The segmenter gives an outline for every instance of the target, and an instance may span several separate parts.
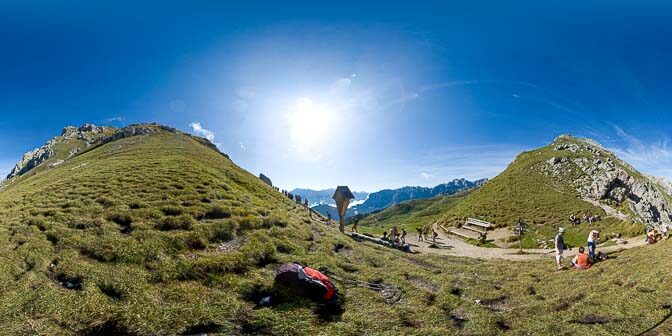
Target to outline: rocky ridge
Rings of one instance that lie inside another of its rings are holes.
[[[15,166],[6,178],[7,181],[19,176],[23,175],[32,170],[45,164],[50,168],[55,167],[74,157],[90,148],[121,139],[136,136],[148,135],[162,131],[174,133],[182,133],[176,129],[155,123],[149,124],[133,124],[120,129],[106,126],[98,126],[91,124],[85,124],[79,127],[68,126],[63,129],[60,136],[55,137],[49,140],[42,146],[24,154],[22,158]],[[188,135],[203,145],[219,152],[226,157],[229,158],[226,154],[220,152],[218,148],[208,140],[197,136]]]
[[[672,223],[672,215],[670,208],[671,197],[660,183],[640,173],[631,166],[617,157],[594,140],[577,138],[566,135],[562,135],[555,139],[551,147],[558,154],[542,164],[538,167],[543,174],[551,177],[557,183],[568,183],[573,186],[581,198],[618,208],[624,206],[634,215],[632,219],[649,224]]]

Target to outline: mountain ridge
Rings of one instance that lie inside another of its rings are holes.
[[[53,168],[89,149],[120,139],[134,136],[147,135],[161,130],[174,133],[184,134],[196,140],[203,145],[220,153],[228,158],[226,154],[220,152],[218,148],[207,139],[184,133],[174,128],[156,123],[147,123],[133,124],[120,128],[108,126],[98,126],[87,123],[79,127],[67,126],[62,130],[60,135],[49,140],[43,145],[33,150],[26,152],[6,177],[3,184],[9,184],[13,178],[19,177],[49,163],[47,168]]]
[[[403,202],[412,200],[433,198],[442,195],[451,195],[462,191],[480,187],[487,183],[488,179],[482,179],[471,181],[461,178],[430,187],[425,187],[417,186],[413,187],[409,186],[395,189],[384,189],[380,191],[369,194],[363,203],[351,206],[346,213],[346,217],[351,217],[355,215],[364,215],[385,209],[389,207]],[[320,204],[312,207],[314,210],[326,216],[330,214],[332,218],[338,218],[336,208],[330,204]]]
[[[623,213],[632,221],[647,224],[669,223],[672,219],[668,210],[672,197],[662,191],[663,187],[639,172],[628,163],[624,161],[592,139],[574,137],[566,134],[559,136],[549,145],[519,154],[513,162],[500,174],[482,188],[469,195],[464,201],[456,205],[442,221],[452,226],[467,217],[479,217],[493,222],[498,226],[511,226],[519,217],[531,223],[543,223],[555,225],[565,224],[570,213],[580,214],[587,213],[606,215],[602,208],[608,208],[613,211]],[[598,206],[589,202],[597,202]]]

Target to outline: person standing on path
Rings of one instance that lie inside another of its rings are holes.
[[[600,232],[599,230],[591,230],[589,234],[587,239],[588,253],[590,260],[595,260],[595,253],[597,241],[599,240],[599,236]]]
[[[662,223],[661,226],[661,230],[662,238],[666,240],[668,239],[669,224],[665,223]]]
[[[565,245],[563,236],[565,229],[561,227],[560,227],[557,234],[554,239],[555,245],[556,258],[556,262],[558,270],[562,270],[563,268],[562,263],[563,253],[565,249]]]
[[[402,227],[401,235],[400,238],[402,245],[406,243],[405,240],[407,234],[407,230],[406,232],[405,227]]]

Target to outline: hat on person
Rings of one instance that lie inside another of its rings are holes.
[[[565,229],[562,227],[559,228],[559,233],[564,233]]]

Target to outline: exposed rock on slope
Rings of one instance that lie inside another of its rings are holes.
[[[559,137],[554,141],[553,150],[557,154],[539,167],[543,173],[553,178],[556,182],[569,183],[573,186],[582,198],[597,201],[601,201],[614,205],[620,205],[625,204],[633,212],[635,219],[647,223],[672,222],[672,217],[669,208],[670,199],[664,194],[663,189],[660,185],[638,172],[634,168],[594,141],[574,138],[564,135]]]
[[[42,146],[25,154],[22,158],[16,165],[7,177],[7,179],[22,175],[46,162],[56,155],[59,149],[55,148],[62,143],[67,149],[67,153],[63,153],[66,158],[60,158],[61,161],[76,155],[80,152],[94,144],[115,130],[115,128],[109,127],[101,127],[89,124],[86,124],[78,128],[70,126],[63,129],[61,135],[48,141]]]

